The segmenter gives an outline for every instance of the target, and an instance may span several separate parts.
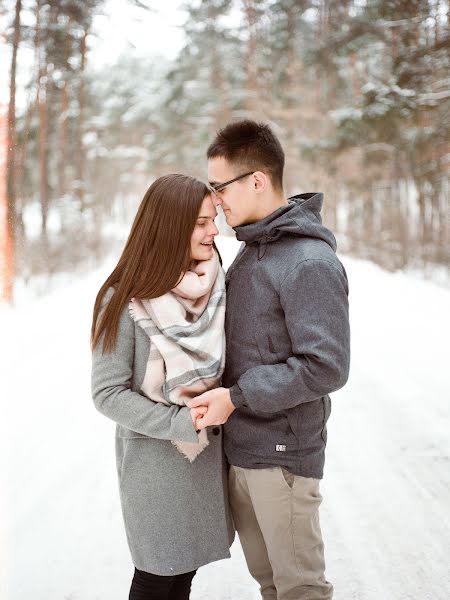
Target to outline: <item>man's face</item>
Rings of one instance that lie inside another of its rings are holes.
[[[221,205],[223,211],[228,225],[234,227],[257,221],[256,212],[259,197],[255,194],[254,179],[252,175],[249,175],[228,185],[222,190],[217,192],[217,195],[211,194],[215,206]],[[222,157],[217,157],[208,160],[208,181],[213,186],[217,186],[243,174],[246,171],[240,172],[236,172],[236,167],[231,165]]]

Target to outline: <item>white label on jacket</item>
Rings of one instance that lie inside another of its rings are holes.
[[[276,451],[279,452],[285,452],[286,450],[286,445],[281,444],[277,444],[276,447]]]

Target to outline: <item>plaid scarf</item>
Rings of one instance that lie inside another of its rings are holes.
[[[150,351],[141,390],[150,400],[170,405],[185,405],[186,401],[210,389],[218,387],[224,366],[225,354],[225,337],[224,328],[225,306],[225,278],[216,251],[210,260],[198,262],[185,273],[181,281],[174,289],[160,297],[152,299],[132,299],[129,306],[131,316],[150,338]],[[202,430],[198,436],[198,443],[176,441],[172,442],[191,463],[209,443],[206,430]]]

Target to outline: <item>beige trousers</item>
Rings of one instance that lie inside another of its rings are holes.
[[[331,600],[334,588],[325,578],[324,550],[319,521],[319,506],[322,499],[319,489],[320,480],[293,475],[284,468],[247,469],[231,466],[229,476],[229,487],[230,501],[233,517],[250,573],[260,586],[262,600]]]

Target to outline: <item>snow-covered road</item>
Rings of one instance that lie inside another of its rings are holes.
[[[351,285],[352,369],[349,384],[333,396],[333,409],[329,424],[326,472],[323,484],[322,527],[326,544],[327,577],[335,585],[335,600],[448,600],[450,596],[449,550],[450,546],[450,396],[448,347],[450,291],[411,276],[387,273],[367,262],[344,258]],[[90,361],[88,332],[94,295],[108,272],[108,265],[97,272],[74,281],[44,298],[13,309],[0,309],[1,421],[1,478],[0,597],[5,600],[125,600],[132,570],[121,519],[114,463],[114,425],[95,411],[89,393]],[[239,544],[234,544],[232,559],[203,567],[194,580],[192,600],[257,600],[258,588],[247,573]],[[228,264],[236,247],[233,239],[223,237],[219,243]]]

